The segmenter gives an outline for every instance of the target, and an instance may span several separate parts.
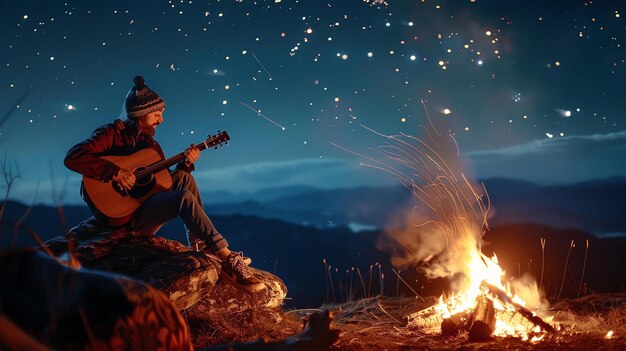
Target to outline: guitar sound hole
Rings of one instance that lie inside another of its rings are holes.
[[[144,177],[136,179],[135,186],[129,191],[129,195],[133,198],[139,198],[145,195],[152,190],[156,183],[156,180],[153,174],[150,174]],[[136,173],[146,168],[145,167],[139,168],[135,170],[135,174]]]
[[[136,186],[145,186],[149,184],[150,184],[154,177],[154,175],[152,174],[150,174],[146,176],[141,178],[136,179],[136,183],[135,181]],[[144,169],[146,168],[144,167],[136,170],[135,173]]]

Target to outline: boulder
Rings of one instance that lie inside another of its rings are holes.
[[[149,236],[124,228],[113,228],[105,226],[92,216],[70,230],[68,234],[48,241],[44,245],[55,255],[62,256],[71,251],[74,257],[85,267],[125,275],[149,284],[167,295],[179,310],[187,310],[202,300],[202,307],[196,307],[203,311],[211,311],[210,314],[230,312],[240,312],[251,309],[266,308],[273,308],[281,306],[287,292],[286,286],[279,278],[269,273],[255,269],[255,275],[264,282],[267,288],[257,293],[249,293],[238,290],[228,283],[219,279],[221,266],[220,261],[216,256],[193,250],[179,242],[159,236]]]
[[[44,254],[31,249],[25,250],[0,251],[0,321],[0,349],[29,350],[167,350],[193,351],[193,347],[189,329],[183,316],[166,296],[153,287],[128,277],[86,269],[72,269]]]

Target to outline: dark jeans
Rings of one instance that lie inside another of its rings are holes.
[[[193,247],[206,248],[213,253],[228,247],[228,243],[215,228],[210,219],[204,211],[198,189],[195,180],[191,174],[182,170],[177,170],[172,173],[173,186],[171,191],[166,191],[155,194],[137,209],[132,221],[132,229],[142,231],[154,235],[164,224],[178,216],[183,220],[189,245]]]

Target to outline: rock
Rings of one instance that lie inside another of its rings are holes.
[[[259,270],[255,270],[255,276],[261,280],[266,286],[265,290],[255,293],[247,293],[237,289],[231,284],[223,280],[219,280],[213,290],[203,298],[201,302],[185,313],[190,316],[203,316],[201,315],[216,317],[239,313],[253,309],[273,309],[281,306],[286,295],[287,289],[283,282],[275,276],[267,272]]]
[[[33,349],[33,345],[38,344],[44,349],[65,350],[106,350],[121,349],[169,350],[192,351],[193,347],[188,327],[181,314],[164,294],[146,284],[122,276],[85,269],[76,270],[65,266],[42,253],[30,250],[0,252],[0,328],[5,332],[0,334],[0,349]]]
[[[55,238],[45,243],[48,249],[57,256],[65,255],[70,247],[74,256],[84,267],[123,274],[147,283],[165,293],[179,310],[188,309],[203,300],[201,310],[216,314],[227,311],[242,311],[258,308],[273,308],[281,306],[287,291],[286,286],[278,277],[263,271],[255,270],[255,274],[266,284],[267,289],[256,293],[246,293],[219,279],[221,266],[218,257],[193,250],[179,242],[159,236],[148,236],[132,231],[127,228],[113,228],[105,226],[92,216],[70,230],[65,236]]]

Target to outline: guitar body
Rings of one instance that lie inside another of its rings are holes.
[[[120,189],[119,185],[113,181],[105,182],[83,176],[84,189],[88,196],[88,205],[99,219],[112,226],[120,226],[129,222],[137,208],[155,193],[172,189],[172,179],[168,168],[159,171],[136,180],[135,186],[129,191]],[[102,158],[107,160],[122,168],[135,173],[162,160],[160,156],[154,149],[146,148],[127,156],[103,156]]]

